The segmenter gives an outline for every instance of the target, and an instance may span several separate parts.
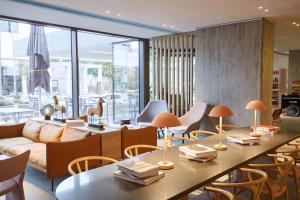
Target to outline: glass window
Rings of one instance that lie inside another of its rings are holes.
[[[40,108],[44,105],[49,103],[53,104],[53,96],[57,95],[61,105],[66,105],[65,101],[67,97],[71,97],[72,92],[71,69],[70,31],[66,29],[61,29],[50,27],[39,26],[4,20],[0,20],[0,123],[17,123],[32,117],[40,117]],[[72,104],[67,109],[67,115],[72,115]]]
[[[138,98],[139,91],[138,82],[138,68],[139,64],[138,51],[138,42],[130,40],[127,38],[115,37],[106,35],[84,32],[78,32],[79,73],[80,88],[79,107],[80,116],[86,114],[90,108],[97,108],[99,99],[100,98],[104,99],[103,108],[101,119],[109,123],[113,122],[118,123],[123,119],[127,119],[134,120],[139,107]],[[99,120],[98,114],[96,114],[93,120]]]

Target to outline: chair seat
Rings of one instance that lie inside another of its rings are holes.
[[[282,187],[281,189],[280,185],[280,181],[271,179],[268,179],[268,183],[270,184],[272,189],[273,197],[278,197],[284,194],[284,193],[287,189],[286,187]],[[269,191],[266,186],[266,183],[262,190],[262,194],[269,195]]]
[[[0,196],[4,195],[18,187],[17,183],[14,180],[10,179],[2,182],[0,182]]]
[[[170,127],[171,132],[176,133],[182,133],[186,131],[187,130],[187,126],[179,126],[171,128]]]
[[[35,143],[33,141],[27,138],[23,137],[14,137],[10,138],[0,139],[0,152],[5,153],[7,153],[8,149],[13,146],[24,145],[31,144]]]

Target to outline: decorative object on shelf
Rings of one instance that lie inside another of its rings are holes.
[[[162,112],[155,117],[152,122],[151,125],[158,128],[164,128],[164,160],[157,163],[160,167],[161,169],[165,169],[165,170],[174,168],[174,164],[166,159],[166,155],[168,142],[167,138],[168,136],[168,128],[173,127],[180,126],[181,124],[177,117],[173,114],[168,112]]]
[[[227,106],[223,105],[216,105],[218,106],[214,106],[212,110],[210,111],[209,116],[212,117],[219,117],[219,125],[220,129],[219,130],[219,143],[214,145],[214,147],[216,150],[220,150],[222,151],[227,150],[228,147],[226,145],[222,144],[221,139],[221,135],[223,131],[222,126],[223,117],[226,117],[233,116],[233,112]]]
[[[251,136],[255,136],[258,137],[262,135],[256,131],[257,121],[257,110],[264,110],[266,107],[264,103],[262,101],[258,100],[254,100],[250,101],[246,106],[245,109],[250,110],[254,110],[254,121],[253,132],[250,133]]]
[[[61,105],[59,105],[59,102],[57,96],[55,96],[53,97],[54,101],[54,110],[56,114],[56,117],[52,120],[56,121],[60,121],[59,122],[65,123],[64,114],[65,112],[66,114],[66,110],[65,106]],[[61,118],[58,118],[57,116],[57,112],[60,112],[61,114]]]
[[[43,115],[45,120],[50,120],[52,115],[53,115],[55,109],[54,108],[51,104],[46,104],[48,105],[43,106],[41,110],[41,114]]]
[[[100,128],[101,130],[100,124],[99,126],[100,122],[100,118],[102,117],[103,113],[103,103],[105,103],[104,99],[100,97],[98,100],[97,105],[97,107],[96,108],[92,108],[88,109],[88,116],[89,122],[89,126],[95,128]],[[96,114],[99,118],[98,123],[94,123],[94,117]],[[102,127],[103,129],[103,126]]]

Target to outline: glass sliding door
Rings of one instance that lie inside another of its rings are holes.
[[[80,94],[79,99],[79,111],[81,116],[87,114],[89,108],[97,108],[97,103],[100,97],[105,101],[103,104],[103,113],[101,120],[108,123],[115,123],[120,122],[120,119],[133,119],[138,111],[138,98],[139,94],[138,79],[138,54],[138,41],[130,41],[129,43],[127,38],[117,37],[107,35],[84,32],[78,32],[79,73],[79,90]],[[97,116],[93,123],[98,122]]]
[[[118,123],[122,120],[130,120],[134,122],[136,117],[139,112],[139,41],[135,40],[129,40],[127,41],[113,43],[113,94],[112,98],[114,99],[113,104],[114,122]]]

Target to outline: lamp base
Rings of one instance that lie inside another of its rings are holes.
[[[255,137],[261,137],[261,133],[256,132],[252,132],[251,131],[250,136]]]
[[[224,151],[228,149],[228,147],[226,145],[222,144],[215,144],[214,147],[215,150]]]
[[[161,168],[159,169],[166,170],[173,169],[174,168],[174,164],[172,162],[168,161],[161,161],[156,164]]]

